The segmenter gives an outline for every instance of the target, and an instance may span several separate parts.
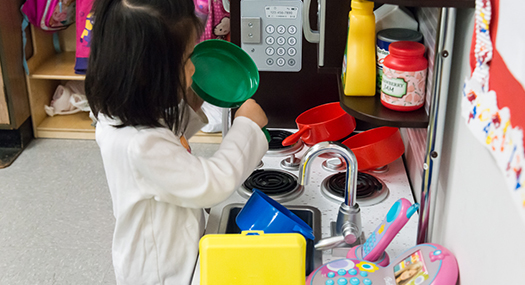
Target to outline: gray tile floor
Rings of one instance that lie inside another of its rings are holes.
[[[12,165],[4,169],[0,169],[0,284],[115,284],[114,276],[111,260],[111,243],[114,221],[110,196],[98,147],[95,141],[84,140],[34,139]],[[209,156],[219,147],[215,144],[198,144],[192,143],[194,155]]]

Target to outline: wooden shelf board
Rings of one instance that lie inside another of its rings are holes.
[[[58,131],[56,130],[63,131],[90,132],[94,132],[95,128],[91,125],[92,121],[87,112],[79,112],[79,113],[68,115],[59,115],[51,117],[48,117],[38,126],[39,130]]]
[[[86,75],[75,74],[74,70],[75,62],[75,52],[61,52],[63,53],[56,54],[44,61],[40,66],[36,67],[34,71],[31,71],[30,78],[37,79],[70,80],[84,80]]]
[[[408,112],[403,112],[391,110],[385,107],[381,103],[380,97],[377,93],[375,96],[346,96],[343,91],[340,78],[338,75],[338,81],[341,106],[345,111],[357,119],[378,125],[395,127],[418,128],[426,128],[428,125],[428,116],[424,108]]]
[[[64,131],[50,131],[38,130],[36,135],[34,137],[41,138],[66,139],[74,139],[91,140],[95,140],[95,132],[90,132],[92,133],[86,132]]]
[[[87,112],[81,112],[76,114],[66,115],[59,115],[52,117],[46,117],[36,129],[37,131],[36,137],[41,138],[53,138],[76,139],[95,139],[95,127],[91,126],[92,121]],[[190,142],[195,143],[221,143],[222,139],[222,133],[205,133],[200,131],[190,139]]]

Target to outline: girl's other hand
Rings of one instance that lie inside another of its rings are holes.
[[[267,117],[265,113],[258,103],[256,103],[256,101],[252,99],[249,99],[243,103],[236,112],[235,114],[235,118],[239,116],[243,116],[248,118],[255,122],[257,124],[262,128],[267,125],[268,121]]]

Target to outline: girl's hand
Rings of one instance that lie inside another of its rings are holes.
[[[248,118],[255,122],[257,124],[262,128],[267,125],[268,121],[267,117],[265,113],[258,103],[256,103],[256,101],[252,99],[249,99],[243,103],[236,112],[235,114],[235,118],[239,116],[243,116]]]

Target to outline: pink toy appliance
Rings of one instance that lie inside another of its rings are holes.
[[[448,250],[440,245],[427,243],[428,244],[421,244],[411,248],[393,259],[389,265],[385,267],[380,266],[372,262],[356,259],[341,259],[332,261],[323,265],[311,273],[307,279],[306,284],[317,285],[418,285],[447,285],[456,284],[458,275],[458,269],[457,262],[453,254]]]
[[[411,248],[398,256],[391,261],[385,250],[392,240],[419,208],[419,203],[412,204],[406,199],[402,198],[394,203],[381,223],[372,233],[363,245],[356,246],[349,250],[346,259],[335,260],[327,263],[313,271],[306,280],[306,284],[317,285],[426,285],[448,285],[457,283],[458,269],[455,257],[448,249],[436,244],[421,244]]]

